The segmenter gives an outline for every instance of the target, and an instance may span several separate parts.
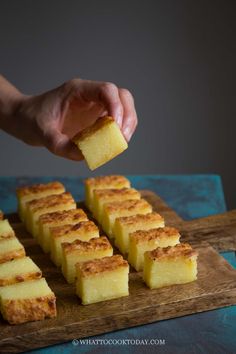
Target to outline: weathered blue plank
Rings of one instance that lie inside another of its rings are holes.
[[[178,214],[186,220],[224,212],[226,209],[224,196],[222,188],[221,179],[218,175],[182,175],[172,176],[138,175],[134,176],[130,175],[128,177],[135,188],[140,189],[148,189],[152,190],[162,197]],[[15,212],[16,208],[16,202],[15,191],[17,186],[30,184],[32,183],[47,182],[56,179],[64,183],[67,189],[72,193],[76,200],[84,199],[84,191],[82,182],[84,178],[80,177],[32,177],[28,178],[24,177],[0,177],[0,207],[7,213]]]

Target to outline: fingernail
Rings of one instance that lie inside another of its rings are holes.
[[[125,128],[125,131],[124,129],[123,133],[127,141],[131,140],[130,139],[130,129],[129,128]]]
[[[120,128],[122,128],[122,116],[121,115],[117,115],[116,121]]]

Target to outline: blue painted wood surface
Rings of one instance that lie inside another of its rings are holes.
[[[151,175],[130,175],[129,178],[134,188],[141,189],[150,189],[162,197],[180,216],[186,220],[211,215],[218,213],[224,212],[226,209],[224,196],[222,188],[221,179],[218,175],[176,175],[165,176]],[[67,189],[72,193],[76,200],[80,200],[84,198],[83,177],[54,177],[17,177],[0,177],[0,208],[2,207],[6,213],[16,212],[16,200],[15,191],[17,186],[33,183],[47,182],[56,179],[64,183]]]
[[[232,307],[186,316],[180,318],[160,321],[155,323],[118,331],[90,338],[107,340],[107,344],[95,345],[80,344],[76,341],[66,343],[32,351],[31,354],[46,354],[100,353],[105,354],[110,353],[191,353],[230,354],[236,353],[236,305]],[[128,176],[135,188],[152,190],[161,196],[180,216],[186,220],[224,212],[226,209],[220,176],[214,175],[189,175],[165,176],[147,175],[145,176]],[[15,188],[19,185],[42,182],[56,179],[62,181],[77,200],[83,199],[83,189],[82,182],[83,178],[73,177],[56,178],[44,177],[30,178],[0,177],[0,209],[7,213],[16,212]],[[111,340],[123,340],[125,339],[134,340],[165,339],[165,345],[131,345],[109,344]],[[233,251],[222,254],[232,266],[236,267],[236,259]]]

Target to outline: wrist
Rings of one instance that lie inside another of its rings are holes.
[[[22,93],[18,91],[8,95],[4,100],[0,98],[0,128],[5,128],[12,120],[17,114],[17,112],[26,100],[28,96],[27,96]]]

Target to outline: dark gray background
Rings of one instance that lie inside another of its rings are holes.
[[[105,166],[97,170],[95,174],[116,173],[143,174],[216,173],[222,176],[229,208],[236,207],[236,145],[235,141],[236,121],[235,99],[236,95],[236,1],[170,1],[166,0],[124,1],[91,1],[61,0],[41,1],[23,0],[19,1],[3,0],[0,4],[0,71],[22,91],[29,94],[39,93],[54,87],[71,78],[80,77],[94,80],[111,81],[122,87],[128,88],[134,94],[139,120],[138,129],[126,152]],[[93,175],[84,164],[68,161],[54,156],[44,149],[29,147],[0,131],[0,175]]]

